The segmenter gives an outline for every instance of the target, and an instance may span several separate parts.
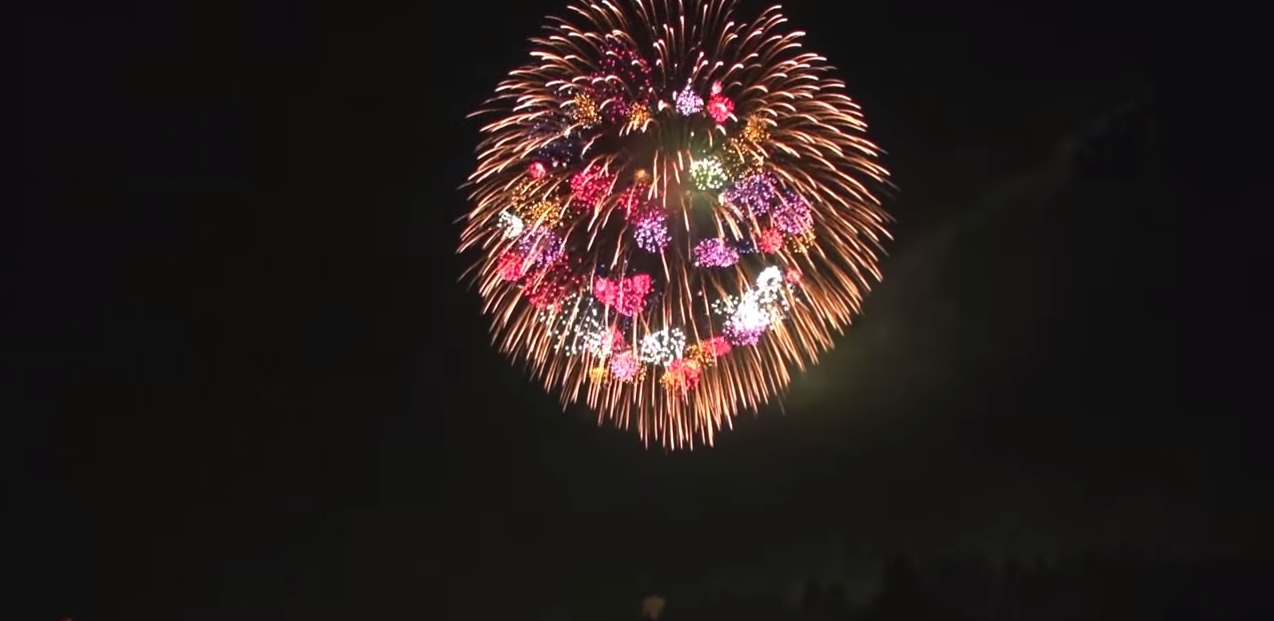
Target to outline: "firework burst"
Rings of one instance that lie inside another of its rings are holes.
[[[511,72],[479,115],[488,119],[469,186],[473,203],[461,237],[460,251],[477,250],[483,255],[470,273],[493,321],[494,341],[502,351],[528,362],[530,370],[566,404],[583,401],[612,423],[636,429],[643,440],[675,449],[707,443],[742,409],[755,410],[788,385],[791,371],[811,363],[851,321],[871,285],[880,279],[878,263],[889,220],[874,192],[887,184],[861,113],[823,58],[800,48],[801,32],[788,30],[778,7],[764,11],[752,21],[736,21],[733,0],[618,0],[575,3],[533,40],[532,62]]]

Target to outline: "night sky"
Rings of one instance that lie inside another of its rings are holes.
[[[476,294],[455,281],[471,258],[453,255],[478,125],[463,118],[527,52],[525,41],[559,2],[310,8],[302,3],[74,10],[50,6],[27,19],[29,208],[15,221],[17,278],[8,278],[4,418],[20,543],[3,555],[21,571],[34,619],[142,619],[561,618],[580,604],[626,616],[643,594],[707,583],[775,590],[804,575],[851,577],[898,555],[1049,559],[1133,549],[1186,558],[1269,552],[1266,444],[1268,328],[1262,325],[1254,191],[1242,155],[1224,156],[1199,92],[1210,87],[1139,8],[1074,4],[976,9],[956,3],[788,3],[789,17],[836,67],[862,105],[899,190],[888,205],[898,219],[883,282],[839,345],[759,417],[746,415],[710,449],[672,454],[643,448],[633,433],[597,426],[588,411],[567,409],[490,349]]]

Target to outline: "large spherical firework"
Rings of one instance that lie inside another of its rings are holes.
[[[500,349],[521,360],[566,404],[582,400],[616,425],[636,428],[643,440],[674,448],[709,442],[742,409],[754,410],[790,383],[790,370],[811,363],[851,321],[870,285],[881,277],[876,265],[888,218],[873,193],[886,178],[858,108],[822,57],[804,50],[776,7],[750,21],[736,21],[731,0],[618,0],[575,4],[533,41],[532,62],[513,71],[479,115],[489,118],[470,183],[474,205],[462,234],[461,248],[483,252],[474,274]]]

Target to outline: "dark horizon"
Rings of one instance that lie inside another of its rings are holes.
[[[845,8],[798,0],[784,7],[810,48],[828,57],[863,108],[898,190],[887,205],[897,220],[882,281],[838,346],[757,416],[746,414],[710,448],[666,454],[557,401],[491,348],[476,295],[456,279],[474,257],[454,255],[478,125],[464,118],[526,54],[525,40],[561,2],[435,7],[172,6],[130,14],[43,9],[27,19],[29,208],[20,223],[9,378],[14,514],[27,537],[13,558],[38,619],[170,618],[541,617],[577,598],[614,598],[616,618],[634,613],[641,594],[701,584],[769,584],[779,591],[823,576],[948,557],[1064,563],[1075,558],[1147,555],[1183,563],[1270,558],[1268,463],[1260,430],[1266,327],[1258,318],[1254,165],[1227,149],[1243,100],[1216,112],[1167,32],[1147,27],[1147,9],[1071,5],[1039,11],[913,3]]]

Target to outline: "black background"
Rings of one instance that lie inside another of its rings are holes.
[[[41,8],[27,18],[29,207],[14,220],[16,259],[8,301],[6,438],[14,441],[10,514],[18,516],[12,561],[40,618],[545,618],[578,602],[625,615],[643,593],[705,580],[776,585],[847,549],[861,563],[948,553],[1045,558],[1129,549],[1190,558],[1268,552],[1262,392],[1268,331],[1261,323],[1259,203],[1244,150],[1228,147],[1243,99],[1222,89],[1199,48],[1182,50],[1165,14],[1127,5],[972,6],[916,2],[853,6],[794,1],[787,12],[861,100],[900,191],[890,206],[900,222],[882,283],[862,318],[821,365],[797,380],[783,405],[744,419],[712,449],[672,455],[643,449],[631,433],[596,427],[586,412],[567,410],[490,350],[476,295],[455,282],[470,258],[453,255],[478,125],[463,118],[527,52],[525,41],[555,3],[319,6],[294,3]],[[1113,109],[1146,99],[1125,142],[1094,129]],[[1058,144],[1092,139],[1098,164],[1077,170],[1058,163]]]

